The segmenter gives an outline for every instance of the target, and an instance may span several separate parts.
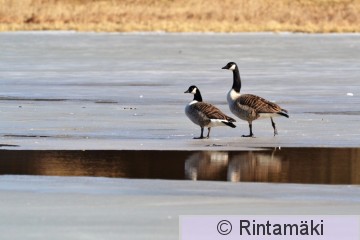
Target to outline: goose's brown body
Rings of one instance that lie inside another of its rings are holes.
[[[231,122],[235,122],[235,119],[232,118],[228,116],[223,113],[217,108],[214,106],[208,103],[202,102],[196,102],[194,101],[187,105],[185,110],[186,114],[191,121],[201,127],[211,127],[225,125],[222,121]]]
[[[199,138],[203,138],[203,131],[204,127],[208,127],[208,133],[207,138],[209,138],[210,132],[211,127],[222,126],[228,126],[233,128],[237,127],[233,124],[236,120],[226,115],[220,110],[216,107],[211,104],[202,101],[201,94],[197,87],[192,86],[184,93],[190,93],[194,94],[194,100],[188,104],[185,108],[185,112],[187,116],[192,122],[201,127],[201,134]]]
[[[276,117],[278,114],[283,116],[287,115],[287,110],[283,109],[278,105],[265,99],[255,95],[249,94],[242,94],[244,95],[239,94],[239,97],[234,100],[228,97],[228,101],[229,107],[232,113],[241,119],[250,122],[260,118],[272,117]],[[229,93],[230,96],[233,93]]]
[[[228,69],[233,71],[233,85],[229,92],[228,91],[227,100],[230,110],[233,114],[241,119],[246,121],[249,123],[250,133],[249,135],[242,135],[245,137],[253,137],[252,126],[252,121],[261,118],[270,118],[274,131],[274,135],[276,135],[277,131],[273,117],[280,116],[289,117],[286,110],[282,108],[278,105],[265,99],[255,95],[249,94],[240,94],[241,85],[241,81],[239,71],[237,66],[234,62],[230,62],[222,69]]]

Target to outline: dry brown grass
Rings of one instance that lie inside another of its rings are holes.
[[[44,0],[0,0],[0,30],[4,31],[15,30],[67,30],[90,31],[158,31],[181,32],[203,31],[228,32],[261,31],[325,32],[360,32],[360,0],[45,0]]]

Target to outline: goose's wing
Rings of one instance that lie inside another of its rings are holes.
[[[207,117],[210,119],[215,119],[226,120],[230,122],[235,122],[236,120],[226,115],[220,110],[216,107],[211,104],[203,102],[199,102],[195,104],[194,105],[193,107],[197,110],[201,112]]]
[[[243,106],[246,106],[254,110],[258,113],[272,113],[287,112],[287,111],[276,104],[258,96],[250,94],[245,94],[240,96],[240,97],[237,101],[237,103]]]

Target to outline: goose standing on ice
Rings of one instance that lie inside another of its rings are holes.
[[[203,135],[204,127],[208,127],[208,133],[206,138],[209,138],[210,132],[211,127],[222,126],[228,126],[233,128],[237,127],[231,122],[235,122],[236,120],[222,113],[219,109],[212,105],[208,103],[202,102],[202,98],[201,94],[199,90],[196,86],[190,86],[188,90],[183,93],[190,93],[194,95],[193,101],[190,102],[185,108],[185,112],[188,118],[194,123],[201,127],[201,133],[200,137],[193,139],[203,139],[204,137]]]
[[[239,70],[235,62],[230,62],[221,69],[227,69],[233,71],[233,84],[230,90],[227,95],[227,101],[230,109],[232,113],[241,119],[248,122],[250,131],[249,135],[241,135],[244,137],[253,137],[252,126],[252,122],[257,119],[269,117],[271,120],[272,126],[274,130],[274,136],[277,135],[277,131],[273,117],[278,116],[283,116],[288,118],[287,110],[283,109],[276,104],[255,95],[247,94],[240,94],[241,82]]]

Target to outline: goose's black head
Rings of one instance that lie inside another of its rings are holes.
[[[194,95],[198,92],[198,88],[195,86],[193,85],[189,87],[188,90],[187,90],[183,93],[190,93]]]
[[[234,62],[230,62],[225,66],[221,68],[223,69],[232,70],[233,71],[237,68],[237,64]]]
[[[199,101],[197,102],[202,102],[202,97],[200,91],[196,86],[193,85],[189,87],[188,90],[187,90],[183,93],[190,93],[194,95],[194,100]]]

